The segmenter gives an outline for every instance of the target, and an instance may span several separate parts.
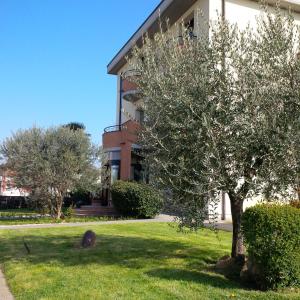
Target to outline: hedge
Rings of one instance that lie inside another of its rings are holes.
[[[143,218],[149,218],[153,217],[159,213],[163,205],[163,201],[160,193],[150,186],[146,184],[133,182],[121,181],[116,181],[113,185],[111,190],[112,196],[112,201],[114,206],[122,215],[127,216],[131,216]]]
[[[249,257],[249,259],[255,267],[256,272],[255,280],[257,285],[262,289],[277,289],[282,287],[295,286],[300,286],[300,210],[289,205],[260,204],[247,209],[244,213],[242,219],[242,229]]]
[[[0,209],[13,209],[24,208],[28,208],[28,200],[26,197],[20,196],[0,196]]]

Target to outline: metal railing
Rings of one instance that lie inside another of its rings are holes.
[[[132,69],[125,71],[122,75],[123,79],[127,79],[131,77],[140,76],[140,72],[139,71],[134,69]]]
[[[104,128],[104,133],[116,132],[124,130],[128,130],[128,124],[129,122],[133,122],[136,123],[136,121],[131,119],[132,120],[129,120],[123,123],[123,124],[111,126]]]
[[[123,127],[123,125],[113,125],[115,126],[111,126],[104,128],[104,133],[108,133],[113,132],[121,131]]]

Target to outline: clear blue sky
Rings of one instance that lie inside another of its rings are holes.
[[[84,123],[91,134],[94,143],[100,144],[103,128],[115,124],[116,84],[116,77],[106,74],[106,65],[161,0],[25,0],[0,0],[0,142],[19,128],[28,128],[34,125],[45,127],[76,121]]]

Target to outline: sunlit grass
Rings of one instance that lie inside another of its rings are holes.
[[[108,216],[85,216],[79,217],[74,215],[72,216],[68,216],[62,219],[58,220],[49,216],[42,216],[36,217],[42,213],[29,209],[4,209],[0,211],[0,225],[7,225],[30,224],[34,224],[57,223],[62,223],[85,222],[109,221],[113,220],[127,219],[129,218],[125,218],[117,217],[119,218]]]
[[[12,291],[17,299],[153,299],[267,299],[300,299],[300,295],[295,292],[276,293],[272,292],[262,292],[246,289],[236,282],[231,281],[211,271],[210,266],[220,257],[229,252],[230,248],[231,234],[227,232],[219,232],[218,238],[214,232],[205,229],[196,234],[184,234],[177,232],[176,228],[164,223],[134,223],[128,224],[42,229],[0,230],[0,261]],[[95,248],[89,249],[83,249],[79,247],[82,234],[88,229],[93,229],[97,235],[97,243]],[[27,253],[23,243],[23,238],[30,248],[30,254]]]

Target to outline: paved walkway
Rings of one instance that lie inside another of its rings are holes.
[[[3,300],[13,300],[14,298],[10,291],[8,287],[2,271],[1,272],[1,268],[0,271],[0,299]]]
[[[67,227],[78,227],[96,225],[122,224],[134,223],[157,222],[171,222],[175,221],[173,216],[161,214],[157,217],[153,219],[148,219],[128,220],[110,221],[88,222],[65,223],[58,223],[36,224],[30,224],[8,225],[0,225],[0,230],[5,229],[13,229],[36,228],[44,228]],[[217,228],[221,229],[221,230],[232,231],[232,227],[231,223],[222,222],[218,222],[220,223],[217,223]],[[204,226],[208,226],[207,222]],[[2,300],[1,297],[0,300]]]
[[[171,222],[173,221],[173,217],[166,215],[160,215],[156,218],[152,219],[141,219],[127,220],[105,221],[80,222],[70,223],[56,223],[34,224],[29,224],[7,225],[0,225],[0,230],[3,229],[14,229],[35,228],[45,228],[66,227],[78,227],[94,225],[99,225],[120,224],[134,223],[155,222]]]

